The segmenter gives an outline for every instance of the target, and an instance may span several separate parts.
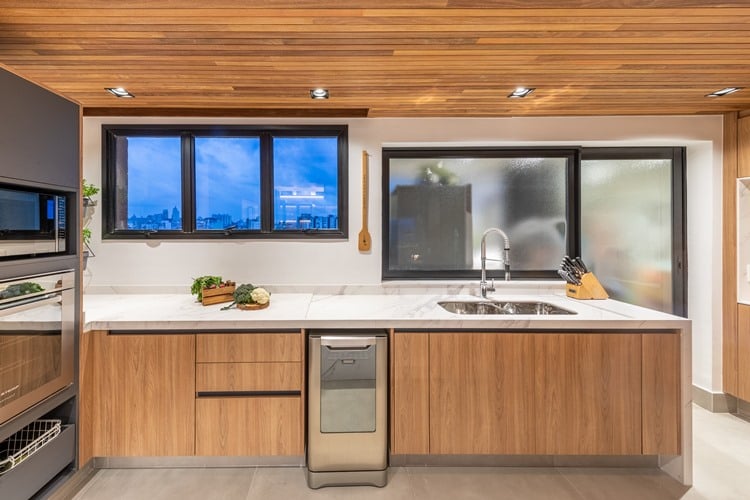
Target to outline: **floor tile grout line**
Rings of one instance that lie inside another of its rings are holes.
[[[258,467],[252,467],[252,475],[251,479],[245,498],[245,500],[252,500],[252,493],[257,479],[258,471]]]
[[[413,500],[418,500],[416,494],[416,488],[414,484],[415,478],[414,474],[412,472],[411,467],[405,466],[401,469],[407,474],[408,489],[410,496]]]
[[[553,467],[553,469],[566,483],[570,485],[576,495],[582,500],[586,500],[586,496],[583,491],[580,490],[569,478],[566,473],[564,473],[561,467]]]

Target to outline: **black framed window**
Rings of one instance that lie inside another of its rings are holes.
[[[687,316],[687,275],[685,173],[686,168],[685,147],[629,147],[625,148],[583,148],[581,157],[580,180],[581,255],[605,287],[611,298],[683,316]]]
[[[409,279],[476,278],[480,268],[480,242],[484,231],[491,227],[501,228],[509,237],[511,273],[514,278],[557,278],[557,270],[564,254],[576,254],[576,228],[575,204],[567,196],[573,187],[578,154],[578,149],[423,148],[405,149],[388,148],[383,150],[383,232],[384,238],[383,279]],[[497,260],[502,256],[500,241],[493,234],[487,242],[488,254],[488,276],[504,278],[503,263]]]
[[[346,238],[348,234],[347,219],[347,126],[183,126],[103,125],[103,174],[104,238]]]
[[[512,279],[560,279],[556,273],[563,255],[581,256],[605,287],[612,298],[683,316],[687,314],[687,270],[685,198],[685,147],[584,148],[564,149],[533,148],[523,149],[489,148],[388,148],[383,150],[383,279],[478,279],[480,267],[480,239],[487,227],[500,227],[509,236]],[[494,233],[488,241],[487,257],[501,258],[499,239]],[[489,277],[504,278],[501,262],[489,261]]]

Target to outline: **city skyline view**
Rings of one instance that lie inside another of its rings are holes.
[[[194,141],[196,230],[259,230],[261,217],[261,192],[260,139],[256,137],[196,137]],[[273,228],[282,230],[319,229],[338,229],[338,151],[336,137],[274,137],[273,142]],[[127,138],[127,230],[179,230],[184,226],[181,216],[182,196],[182,145],[180,137],[146,137],[132,136]]]

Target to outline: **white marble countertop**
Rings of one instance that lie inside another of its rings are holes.
[[[342,294],[274,293],[269,308],[250,311],[234,309],[220,311],[225,304],[203,306],[188,294],[93,294],[84,296],[84,330],[201,331],[246,329],[357,328],[438,329],[542,329],[546,330],[615,329],[686,329],[691,324],[689,320],[612,300],[577,300],[566,297],[563,292],[539,291],[532,293],[504,293],[491,295],[489,299],[502,301],[515,300],[548,302],[576,313],[568,315],[458,315],[444,310],[437,303],[441,300],[480,300],[476,296],[465,294]]]

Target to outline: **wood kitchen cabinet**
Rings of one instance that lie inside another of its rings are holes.
[[[302,405],[300,396],[285,396],[281,397],[201,397],[196,400],[196,456],[291,456],[303,454],[303,427],[301,419]]]
[[[533,383],[533,335],[524,334],[468,333],[431,333],[429,341],[430,407],[430,454],[534,454]]]
[[[195,427],[195,334],[119,334],[111,335],[103,331],[93,331],[83,334],[81,354],[81,437],[80,458],[82,464],[93,456],[121,457],[130,456],[176,456],[193,455]]]
[[[677,455],[681,453],[681,428],[680,367],[681,363],[680,344],[680,334],[655,333],[653,334],[642,334],[642,439],[643,455]]]
[[[429,377],[429,333],[394,333],[391,338],[391,454],[428,454],[430,450],[430,441],[429,414],[430,410]]]
[[[195,401],[196,429],[196,456],[296,456],[304,454],[304,408],[302,403],[304,342],[302,332],[286,333],[267,333],[244,332],[227,334],[198,333],[196,343],[196,397]]]
[[[535,368],[534,382],[536,454],[555,455],[565,454],[604,455],[630,454],[641,454],[641,339],[639,334],[616,334],[612,333],[570,334],[534,334]]]
[[[82,335],[80,361],[81,425],[79,452],[81,465],[93,457],[246,456],[301,456],[304,452],[303,364],[304,342],[301,332],[288,333],[154,334],[150,333],[110,334],[105,331],[91,331]]]
[[[431,333],[395,332],[392,337],[391,450],[392,454],[605,455],[678,455],[681,449],[680,338],[679,333],[602,332],[576,333],[435,332]]]
[[[268,333],[244,332],[242,333],[200,333],[197,337],[196,362],[301,362],[304,350],[300,332],[290,333]]]
[[[737,392],[736,396],[745,401],[750,401],[750,306],[743,304],[737,304]]]

